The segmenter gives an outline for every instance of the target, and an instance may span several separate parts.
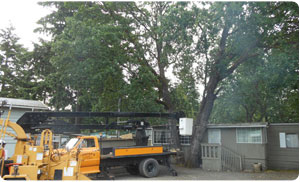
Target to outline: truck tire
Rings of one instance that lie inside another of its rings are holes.
[[[148,178],[154,177],[158,176],[159,172],[159,165],[156,159],[152,158],[147,158],[143,160],[142,160],[139,165],[139,170],[140,174]]]
[[[139,173],[139,169],[137,165],[131,165],[126,167],[127,172],[131,174],[132,175],[138,175]]]

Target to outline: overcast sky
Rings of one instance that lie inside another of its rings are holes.
[[[33,47],[32,42],[38,42],[38,38],[41,37],[47,39],[47,35],[35,33],[32,31],[39,26],[35,23],[42,17],[43,17],[51,12],[50,8],[43,7],[37,4],[38,0],[0,0],[0,29],[5,29],[11,24],[16,28],[15,32],[20,39],[20,43],[24,45],[27,48],[32,49]],[[118,0],[121,1],[127,1],[125,0]],[[79,1],[75,0],[73,1]],[[41,0],[44,1],[46,0]]]
[[[42,17],[46,15],[51,12],[50,9],[41,6],[36,3],[39,1],[29,0],[0,0],[0,29],[5,29],[11,24],[16,28],[15,33],[20,39],[20,43],[24,45],[27,48],[32,49],[33,47],[32,42],[38,42],[38,37],[42,37],[46,38],[46,35],[35,33],[32,31],[39,26],[35,23]]]

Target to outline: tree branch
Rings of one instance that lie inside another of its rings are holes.
[[[246,51],[238,60],[234,62],[232,66],[226,70],[226,74],[222,77],[222,79],[226,78],[228,75],[232,74],[234,70],[236,70],[237,67],[244,62],[251,58],[258,56],[258,53],[254,53],[250,55],[248,55],[248,51]]]
[[[151,38],[153,38],[155,41],[156,39],[152,34],[151,36],[151,31],[145,24],[141,22],[137,16],[132,12],[132,13],[131,14],[135,20],[147,30],[150,34],[149,34]],[[139,8],[134,2],[135,9],[136,8],[145,18],[143,19],[147,18],[147,15],[140,9]],[[131,7],[126,5],[126,7],[129,7],[131,11],[133,11],[133,9]]]
[[[159,104],[163,105],[167,111],[169,108],[169,107],[166,102],[162,101],[158,99],[156,99],[155,102],[157,102]]]
[[[223,87],[220,87],[216,92],[214,95],[217,96],[222,89],[223,91]]]
[[[218,58],[216,62],[218,64],[221,59],[222,59],[222,55],[224,54],[226,45],[227,37],[229,36],[228,31],[229,33],[229,26],[226,21],[224,27],[222,34],[219,46]]]

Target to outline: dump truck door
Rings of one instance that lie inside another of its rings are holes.
[[[97,137],[82,137],[80,141],[78,142],[77,147],[80,151],[79,155],[79,159],[81,160],[80,172],[85,174],[88,173],[97,173],[101,171],[99,171],[100,159],[100,151]]]

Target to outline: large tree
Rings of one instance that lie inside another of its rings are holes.
[[[236,83],[248,76],[245,70],[249,69],[257,78],[252,77],[247,85],[251,88],[251,84],[264,75],[264,69],[271,70],[270,61],[276,61],[276,56],[283,56],[282,49],[291,52],[285,54],[293,55],[293,60],[297,59],[296,51],[298,44],[298,6],[294,3],[251,3],[247,2],[223,3],[179,3],[161,2],[141,3],[91,2],[69,3],[45,3],[49,5],[55,5],[58,9],[40,21],[43,25],[45,31],[51,32],[54,36],[51,48],[54,54],[51,58],[51,64],[55,67],[56,71],[53,78],[59,80],[61,93],[69,93],[71,104],[75,106],[82,105],[84,109],[115,110],[121,99],[125,109],[137,111],[167,111],[171,112],[181,108],[189,110],[189,116],[196,116],[188,165],[197,167],[199,163],[200,142],[203,136],[217,97],[225,94],[231,83]],[[170,122],[174,147],[180,146],[175,122]],[[249,96],[252,102],[237,100],[241,102],[247,102],[248,121],[253,116],[254,100]],[[262,92],[267,92],[275,81],[270,84],[263,84],[257,89],[262,97],[266,97]],[[285,101],[291,95],[295,96],[296,89],[284,90],[281,101]],[[200,104],[197,108],[198,95],[196,83],[200,83],[204,86]],[[266,113],[265,106],[271,104],[260,100],[259,111]],[[169,73],[173,71],[176,81],[172,80]],[[288,66],[289,72],[293,70],[294,62]],[[255,65],[262,66],[260,72],[257,72]],[[254,118],[268,118],[260,114]],[[291,109],[296,103],[289,102]]]
[[[7,28],[0,30],[0,74],[0,96],[5,97],[19,98],[34,99],[36,95],[32,94],[32,90],[35,85],[35,80],[32,71],[31,61],[29,52],[19,42],[19,37],[14,33],[15,27],[11,26]]]
[[[270,53],[264,60],[248,62],[240,67],[235,74],[232,75],[230,79],[222,84],[223,88],[224,88],[217,100],[212,115],[211,122],[224,122],[228,123],[237,122],[298,122],[299,113],[298,106],[299,102],[298,93],[298,83],[299,79],[298,74],[298,56],[297,51],[289,45],[286,45],[287,49],[286,48],[278,50],[273,48],[271,55]]]
[[[70,95],[70,103],[75,111],[88,110],[96,110],[100,111],[117,110],[118,101],[123,83],[122,76],[122,71],[119,67],[116,60],[121,58],[121,53],[120,41],[117,37],[121,35],[121,30],[111,22],[109,17],[101,12],[99,8],[91,3],[77,3],[75,7],[78,8],[71,17],[66,17],[63,32],[55,36],[55,40],[52,44],[52,51],[55,52],[50,61],[57,71],[55,74],[59,81]],[[63,5],[68,7],[67,3]]]
[[[176,96],[182,96],[182,92],[188,92],[188,88],[192,94],[189,98],[181,101],[186,102],[191,101],[196,104],[196,99],[197,93],[194,86],[195,84],[193,76],[188,80],[186,75],[181,74],[189,71],[193,74],[192,67],[187,68],[189,64],[182,68],[178,65],[183,65],[190,62],[188,54],[188,43],[191,42],[191,38],[186,36],[183,28],[172,25],[173,9],[175,12],[177,8],[176,4],[169,2],[153,2],[149,3],[103,3],[103,6],[118,23],[128,28],[124,33],[124,40],[127,46],[126,49],[133,59],[128,62],[121,64],[129,76],[130,84],[134,84],[136,88],[148,89],[152,91],[153,98],[159,105],[163,106],[165,111],[169,112],[173,112],[181,107],[176,106],[180,99],[175,99]],[[171,144],[176,148],[180,148],[179,136],[176,127],[177,121],[169,120],[169,124],[171,133]],[[174,86],[171,81],[172,75],[170,75],[172,68],[175,77],[180,80]],[[181,20],[185,23],[185,29],[189,24],[189,18]],[[187,109],[192,109],[195,107],[185,103],[189,106],[183,106]],[[184,86],[184,81],[189,82],[190,87]],[[181,7],[186,7],[187,3],[183,3]],[[119,21],[125,18],[125,21]],[[173,69],[177,66],[177,70]]]
[[[216,99],[218,95],[222,90],[220,83],[229,79],[229,76],[233,74],[240,65],[248,61],[258,61],[267,56],[271,49],[277,46],[284,46],[282,42],[286,36],[286,43],[294,43],[296,39],[289,39],[291,34],[298,31],[297,27],[298,17],[297,5],[293,4],[290,9],[286,11],[281,7],[287,5],[284,3],[245,3],[240,2],[236,3],[212,3],[201,9],[194,8],[195,13],[198,13],[195,30],[199,33],[198,37],[200,37],[198,45],[199,53],[204,55],[198,57],[205,59],[202,61],[207,64],[205,74],[206,80],[199,111],[194,126],[190,154],[186,164],[191,167],[198,167],[200,158],[200,144],[203,137]]]

